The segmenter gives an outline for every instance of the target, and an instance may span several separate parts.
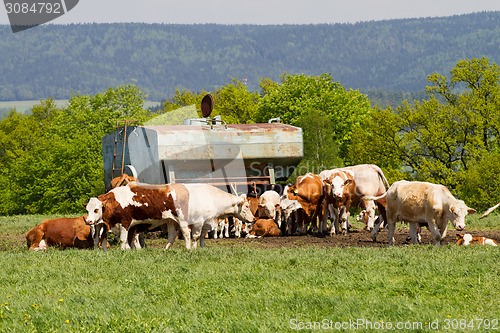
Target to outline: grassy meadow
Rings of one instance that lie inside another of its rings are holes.
[[[500,251],[495,247],[423,246],[398,246],[389,248],[349,247],[259,248],[248,246],[214,247],[208,241],[206,248],[187,251],[179,240],[170,251],[151,247],[136,251],[120,251],[116,245],[107,252],[87,250],[61,250],[52,248],[45,252],[27,252],[24,241],[24,233],[48,216],[0,217],[0,332],[258,332],[309,331],[378,331],[391,325],[395,330],[417,332],[470,332],[487,329],[500,329],[500,307]],[[495,226],[500,217],[494,216],[476,222],[476,227],[481,229]],[[471,218],[469,226],[473,228],[474,222]]]

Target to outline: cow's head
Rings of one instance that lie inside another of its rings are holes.
[[[98,198],[94,197],[92,197],[86,205],[86,209],[88,214],[86,221],[87,224],[92,225],[96,224],[102,221],[103,211],[104,209],[103,204]]]
[[[253,229],[253,223],[245,223],[242,228],[242,233],[246,235],[250,234],[250,233]]]
[[[465,230],[465,217],[469,214],[477,213],[475,212],[477,211],[473,209],[468,207],[467,206],[462,200],[459,200],[450,207],[451,216],[450,220],[456,230],[461,231]]]
[[[463,234],[465,235],[460,234],[456,234],[456,238],[457,240],[455,244],[456,245],[470,245],[471,242],[473,238],[472,235],[468,234]]]
[[[263,216],[272,218],[274,219],[276,215],[276,209],[279,209],[279,204],[275,205],[272,205],[274,204],[270,202],[266,202],[266,203],[258,205],[259,216]]]
[[[341,199],[343,195],[345,187],[352,183],[352,179],[348,179],[344,180],[342,177],[338,176],[334,176],[327,180],[324,180],[324,182],[327,187],[326,192],[334,198],[337,199]]]
[[[249,202],[246,200],[246,196],[243,195],[239,197],[241,199],[237,204],[236,217],[245,223],[252,223],[254,219],[254,216],[251,211]]]

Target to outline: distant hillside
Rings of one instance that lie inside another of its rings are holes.
[[[436,72],[445,74],[461,59],[485,56],[498,64],[500,60],[500,12],[484,12],[475,14],[438,18],[393,20],[352,24],[314,25],[232,25],[96,24],[72,25],[45,25],[14,34],[8,26],[0,26],[0,100],[25,100],[52,97],[66,100],[74,90],[86,95],[106,90],[110,86],[131,83],[146,91],[150,100],[160,100],[170,97],[175,88],[185,88],[191,91],[212,90],[229,82],[231,78],[248,79],[249,89],[257,89],[260,77],[268,77],[277,81],[282,73],[304,73],[314,75],[328,72],[345,86],[365,91],[380,89],[387,90],[420,91],[425,88],[427,75]]]

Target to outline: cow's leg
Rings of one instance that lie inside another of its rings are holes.
[[[428,223],[428,228],[432,235],[435,241],[435,245],[438,246],[440,246],[441,236],[441,234],[438,228],[434,222]]]
[[[345,235],[347,234],[349,225],[348,224],[348,213],[346,207],[347,206],[342,206],[339,211],[339,219],[341,220],[342,230],[342,234]]]
[[[204,223],[198,224],[199,223],[194,223],[196,224],[191,225],[191,229],[192,241],[191,247],[192,249],[196,249],[197,247],[197,242],[201,235]]]
[[[364,201],[363,199],[363,203],[365,207],[368,216],[368,220],[366,228],[367,231],[372,231],[374,227],[375,221],[375,205],[374,201],[370,200]]]
[[[212,227],[214,224],[217,225],[214,220],[212,223],[204,223],[201,231],[200,240],[200,247],[204,247],[205,245],[205,237],[208,231],[212,230]]]
[[[394,237],[396,225],[396,217],[391,215],[388,211],[387,216],[387,228],[388,242],[390,246],[394,245]]]
[[[305,221],[304,222],[304,217],[305,213],[301,210],[298,210],[296,226],[295,233],[297,235],[302,235],[302,232]]]
[[[331,231],[331,235],[339,234],[340,233],[339,222],[339,214],[340,212],[338,208],[335,208],[333,205],[330,207],[331,211],[332,224]]]
[[[143,248],[140,241],[140,234],[142,233],[135,233],[133,241],[134,247],[135,249],[139,249]]]
[[[132,249],[137,249],[141,247],[137,247],[135,246],[139,244],[136,243],[137,236],[136,229],[137,229],[136,226],[131,226],[128,231],[127,238],[127,243],[131,250]]]
[[[234,229],[235,227],[235,237],[237,238],[241,238],[241,235],[242,223],[239,219],[235,218]]]
[[[139,245],[140,248],[144,248],[146,247],[145,240],[144,232],[139,232],[141,233],[138,233],[137,237],[137,241]]]
[[[124,250],[130,249],[130,247],[127,241],[128,237],[128,232],[120,223],[120,237],[121,249]]]
[[[185,243],[186,249],[191,249],[191,232],[188,225],[187,221],[180,221],[179,224]]]
[[[321,220],[321,230],[319,230],[323,233],[327,228],[327,223],[329,215],[329,205],[325,202],[324,206],[323,207],[323,212]]]
[[[330,208],[326,207],[322,215],[323,225],[322,223],[322,228],[321,232],[326,235],[329,232],[328,227],[328,219],[330,215],[329,213],[329,209]]]
[[[275,223],[277,224],[280,229],[281,227],[281,215],[282,215],[280,206],[278,205],[276,205],[275,212]]]
[[[418,223],[416,223],[412,222],[411,224],[410,222],[410,228],[409,233],[410,231],[410,237],[412,241],[413,244],[415,245],[419,243],[418,234],[419,236],[418,227]]]
[[[233,218],[231,217],[227,218],[225,220],[226,223],[225,224],[225,236],[226,238],[230,238],[229,231],[230,226],[230,222],[229,220]]]
[[[376,238],[379,230],[383,224],[383,219],[381,215],[379,215],[379,216],[376,220],[374,226],[372,237],[373,242],[376,242]]]
[[[167,250],[172,247],[174,243],[177,236],[177,231],[175,227],[175,222],[170,221],[168,222],[167,223],[168,240],[168,244],[166,246],[166,250]]]
[[[102,223],[102,231],[98,234],[100,234],[100,241],[102,245],[103,251],[107,251],[107,247],[108,241],[107,243],[108,234],[108,230],[107,226]]]
[[[443,227],[441,228],[439,228],[440,233],[441,237],[441,240],[445,238],[446,237],[447,229],[447,224],[445,223],[443,223]]]
[[[220,235],[219,233],[219,238],[224,238],[224,232],[225,224],[225,220],[223,220],[219,223]]]
[[[90,231],[93,241],[93,246],[94,250],[97,250],[99,247],[99,236],[100,228],[101,230],[100,224],[94,224],[90,225]]]
[[[292,235],[293,233],[293,227],[294,223],[293,218],[294,220],[294,214],[296,217],[296,211],[294,212],[285,212],[284,215],[284,222],[286,225],[286,234],[288,235]]]

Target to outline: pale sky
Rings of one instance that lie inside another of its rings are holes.
[[[500,0],[344,0],[247,0],[243,1],[233,0],[80,0],[76,7],[64,15],[51,22],[56,24],[129,22],[194,24],[199,23],[238,24],[294,24],[329,23],[353,23],[364,21],[404,18],[448,16],[484,11],[500,11]],[[0,24],[9,24],[6,11],[4,6],[0,6]]]

